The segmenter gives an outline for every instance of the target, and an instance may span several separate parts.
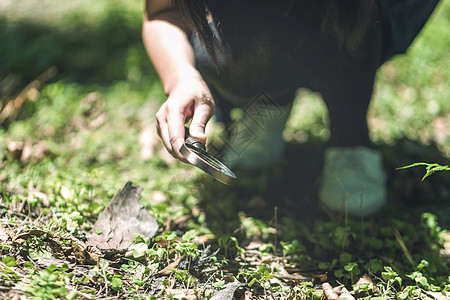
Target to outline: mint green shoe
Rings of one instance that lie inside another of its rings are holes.
[[[343,213],[347,211],[349,216],[357,217],[364,216],[368,216],[379,211],[386,202],[386,177],[383,166],[381,153],[375,150],[362,146],[342,148],[335,147],[325,150],[325,158],[320,189],[319,190],[319,199],[324,206],[334,212]]]

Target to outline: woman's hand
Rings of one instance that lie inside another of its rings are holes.
[[[194,52],[186,34],[189,26],[174,8],[169,0],[147,0],[143,21],[143,40],[148,54],[161,80],[168,98],[158,111],[156,115],[158,132],[165,146],[171,155],[180,160],[187,162],[179,151],[185,140],[185,125],[188,120],[193,119],[189,129],[190,135],[206,141],[205,130],[206,124],[215,112],[215,106],[209,89],[195,66]]]
[[[157,131],[169,153],[176,158],[184,162],[187,162],[179,151],[185,139],[185,123],[190,119],[192,119],[189,129],[189,134],[200,139],[204,142],[206,141],[205,128],[208,121],[213,115],[215,111],[215,104],[210,92],[205,82],[200,78],[188,78],[180,80],[173,86],[166,102],[161,106],[156,115],[157,125]]]

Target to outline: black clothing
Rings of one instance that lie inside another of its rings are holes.
[[[222,26],[225,33],[223,37],[229,48],[218,49],[215,65],[198,35],[192,34],[191,39],[198,68],[212,92],[224,122],[228,121],[228,112],[234,106],[244,106],[262,91],[266,92],[278,106],[292,103],[297,89],[303,87],[320,93],[328,107],[332,137],[330,142],[332,146],[345,146],[370,145],[366,116],[373,89],[375,73],[382,64],[396,54],[405,52],[423,26],[439,0],[379,0],[379,10],[370,21],[366,37],[363,41],[358,52],[351,54],[346,53],[337,48],[335,44],[324,36],[320,26],[320,17],[307,14],[313,11],[307,5],[308,1],[298,1],[297,5],[288,5],[291,1],[260,0],[258,6],[250,6],[248,1],[227,1],[219,0],[211,3],[220,3],[221,7],[213,7],[211,11],[220,11],[220,24],[211,23],[212,29],[217,31],[217,26]],[[280,4],[281,9],[274,9],[275,3]]]

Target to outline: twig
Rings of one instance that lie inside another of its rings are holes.
[[[74,291],[79,295],[87,299],[94,299],[91,295],[82,292],[77,290],[77,289],[70,286],[68,286],[66,285],[65,287],[70,290]]]
[[[274,253],[277,253],[278,235],[278,206],[275,206],[274,209],[275,227],[276,232],[274,238]]]
[[[21,217],[25,219],[29,219],[29,222],[33,221],[32,220],[29,216],[17,211],[12,210],[10,206],[2,203],[0,203],[0,206],[8,210],[6,212],[12,215],[17,215],[15,216]],[[25,221],[24,219],[23,221]]]
[[[314,278],[312,276],[296,275],[289,275],[291,274],[286,275],[282,275],[274,274],[275,277],[279,279],[287,280],[298,281],[310,281]]]
[[[398,229],[394,224],[393,226],[393,230],[396,240],[400,246],[403,252],[410,264],[411,264],[414,268],[415,264],[410,253],[405,244]]]
[[[43,83],[44,83],[56,75],[57,71],[57,67],[51,67],[40,75],[23,89],[16,97],[8,102],[0,111],[0,125],[8,118],[12,121],[17,115],[19,110],[27,99],[32,98],[32,93],[41,87]]]
[[[363,191],[361,191],[361,196],[360,209],[361,227],[361,234],[362,244],[363,250],[365,245],[365,240],[364,223],[363,205]]]

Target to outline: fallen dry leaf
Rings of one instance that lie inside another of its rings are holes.
[[[165,291],[167,295],[170,295],[170,299],[191,300],[196,300],[198,299],[197,295],[200,292],[193,289],[166,289]]]
[[[322,288],[325,295],[327,299],[332,300],[339,300],[339,296],[337,293],[328,282],[324,282],[323,284],[322,282]]]
[[[371,278],[366,274],[364,274],[357,282],[356,284],[357,286],[363,284],[373,284],[373,282]]]
[[[0,241],[5,242],[9,240],[12,240],[14,237],[15,236],[13,232],[7,229],[2,225],[0,223]]]
[[[118,190],[106,208],[100,214],[92,230],[91,238],[88,241],[86,245],[95,246],[102,250],[126,250],[135,239],[134,234],[138,233],[146,237],[152,238],[158,232],[158,225],[156,219],[144,208],[140,202],[142,188],[133,186],[131,182],[127,182],[122,190]]]
[[[38,229],[30,229],[12,237],[12,242],[18,244],[22,244],[33,237],[38,237],[46,244],[51,247],[53,255],[58,258],[64,258],[70,260],[74,256],[78,263],[83,264],[96,264],[103,256],[100,250],[92,246],[88,246],[80,240],[68,233],[60,235],[47,231]],[[70,241],[71,251],[67,251],[67,247],[64,241]]]
[[[340,292],[339,299],[348,300],[355,300],[355,297],[344,287],[343,286],[340,290]]]
[[[245,291],[244,296],[244,300],[251,300],[253,299],[252,294],[252,292],[250,291]]]
[[[428,297],[428,299],[441,300],[448,300],[448,296],[442,293],[437,292],[433,292],[427,291],[428,292],[424,292]],[[425,297],[421,299],[427,299]]]
[[[245,285],[241,283],[230,283],[225,286],[225,288],[215,293],[210,299],[211,300],[230,300],[234,299],[234,295],[237,289]]]
[[[180,256],[174,261],[168,265],[163,269],[157,272],[158,275],[169,275],[173,270],[177,268],[182,259],[182,257]]]
[[[26,163],[32,156],[33,152],[33,146],[31,141],[30,140],[26,140],[23,145],[22,152],[20,160],[22,163]]]
[[[100,127],[105,124],[108,119],[108,116],[105,110],[105,102],[102,96],[99,92],[92,92],[87,95],[81,100],[80,104],[82,112],[81,116],[76,117],[71,121],[74,127],[79,130],[94,130]]]
[[[215,235],[213,234],[204,234],[206,235],[202,235],[198,237],[198,242],[196,243],[200,244],[204,244],[215,239]]]
[[[103,256],[102,252],[97,248],[94,246],[87,246],[86,244],[72,236],[70,237],[74,254],[74,255],[78,263],[83,264],[97,264]]]
[[[28,187],[28,200],[31,204],[35,198],[39,199],[44,207],[49,207],[50,205],[50,203],[47,195],[46,194],[39,191],[33,187],[32,182],[29,182]]]
[[[74,264],[70,264],[70,262],[66,260],[51,258],[41,257],[37,257],[34,261],[35,264],[42,268],[47,268],[51,266],[52,265],[59,267],[63,267],[61,266],[66,265],[73,268]]]
[[[25,142],[17,141],[7,141],[6,146],[7,150],[11,153],[16,160],[20,160],[22,163],[26,163],[29,161],[39,162],[40,161],[51,154],[45,141],[32,142],[31,140],[26,140]]]

